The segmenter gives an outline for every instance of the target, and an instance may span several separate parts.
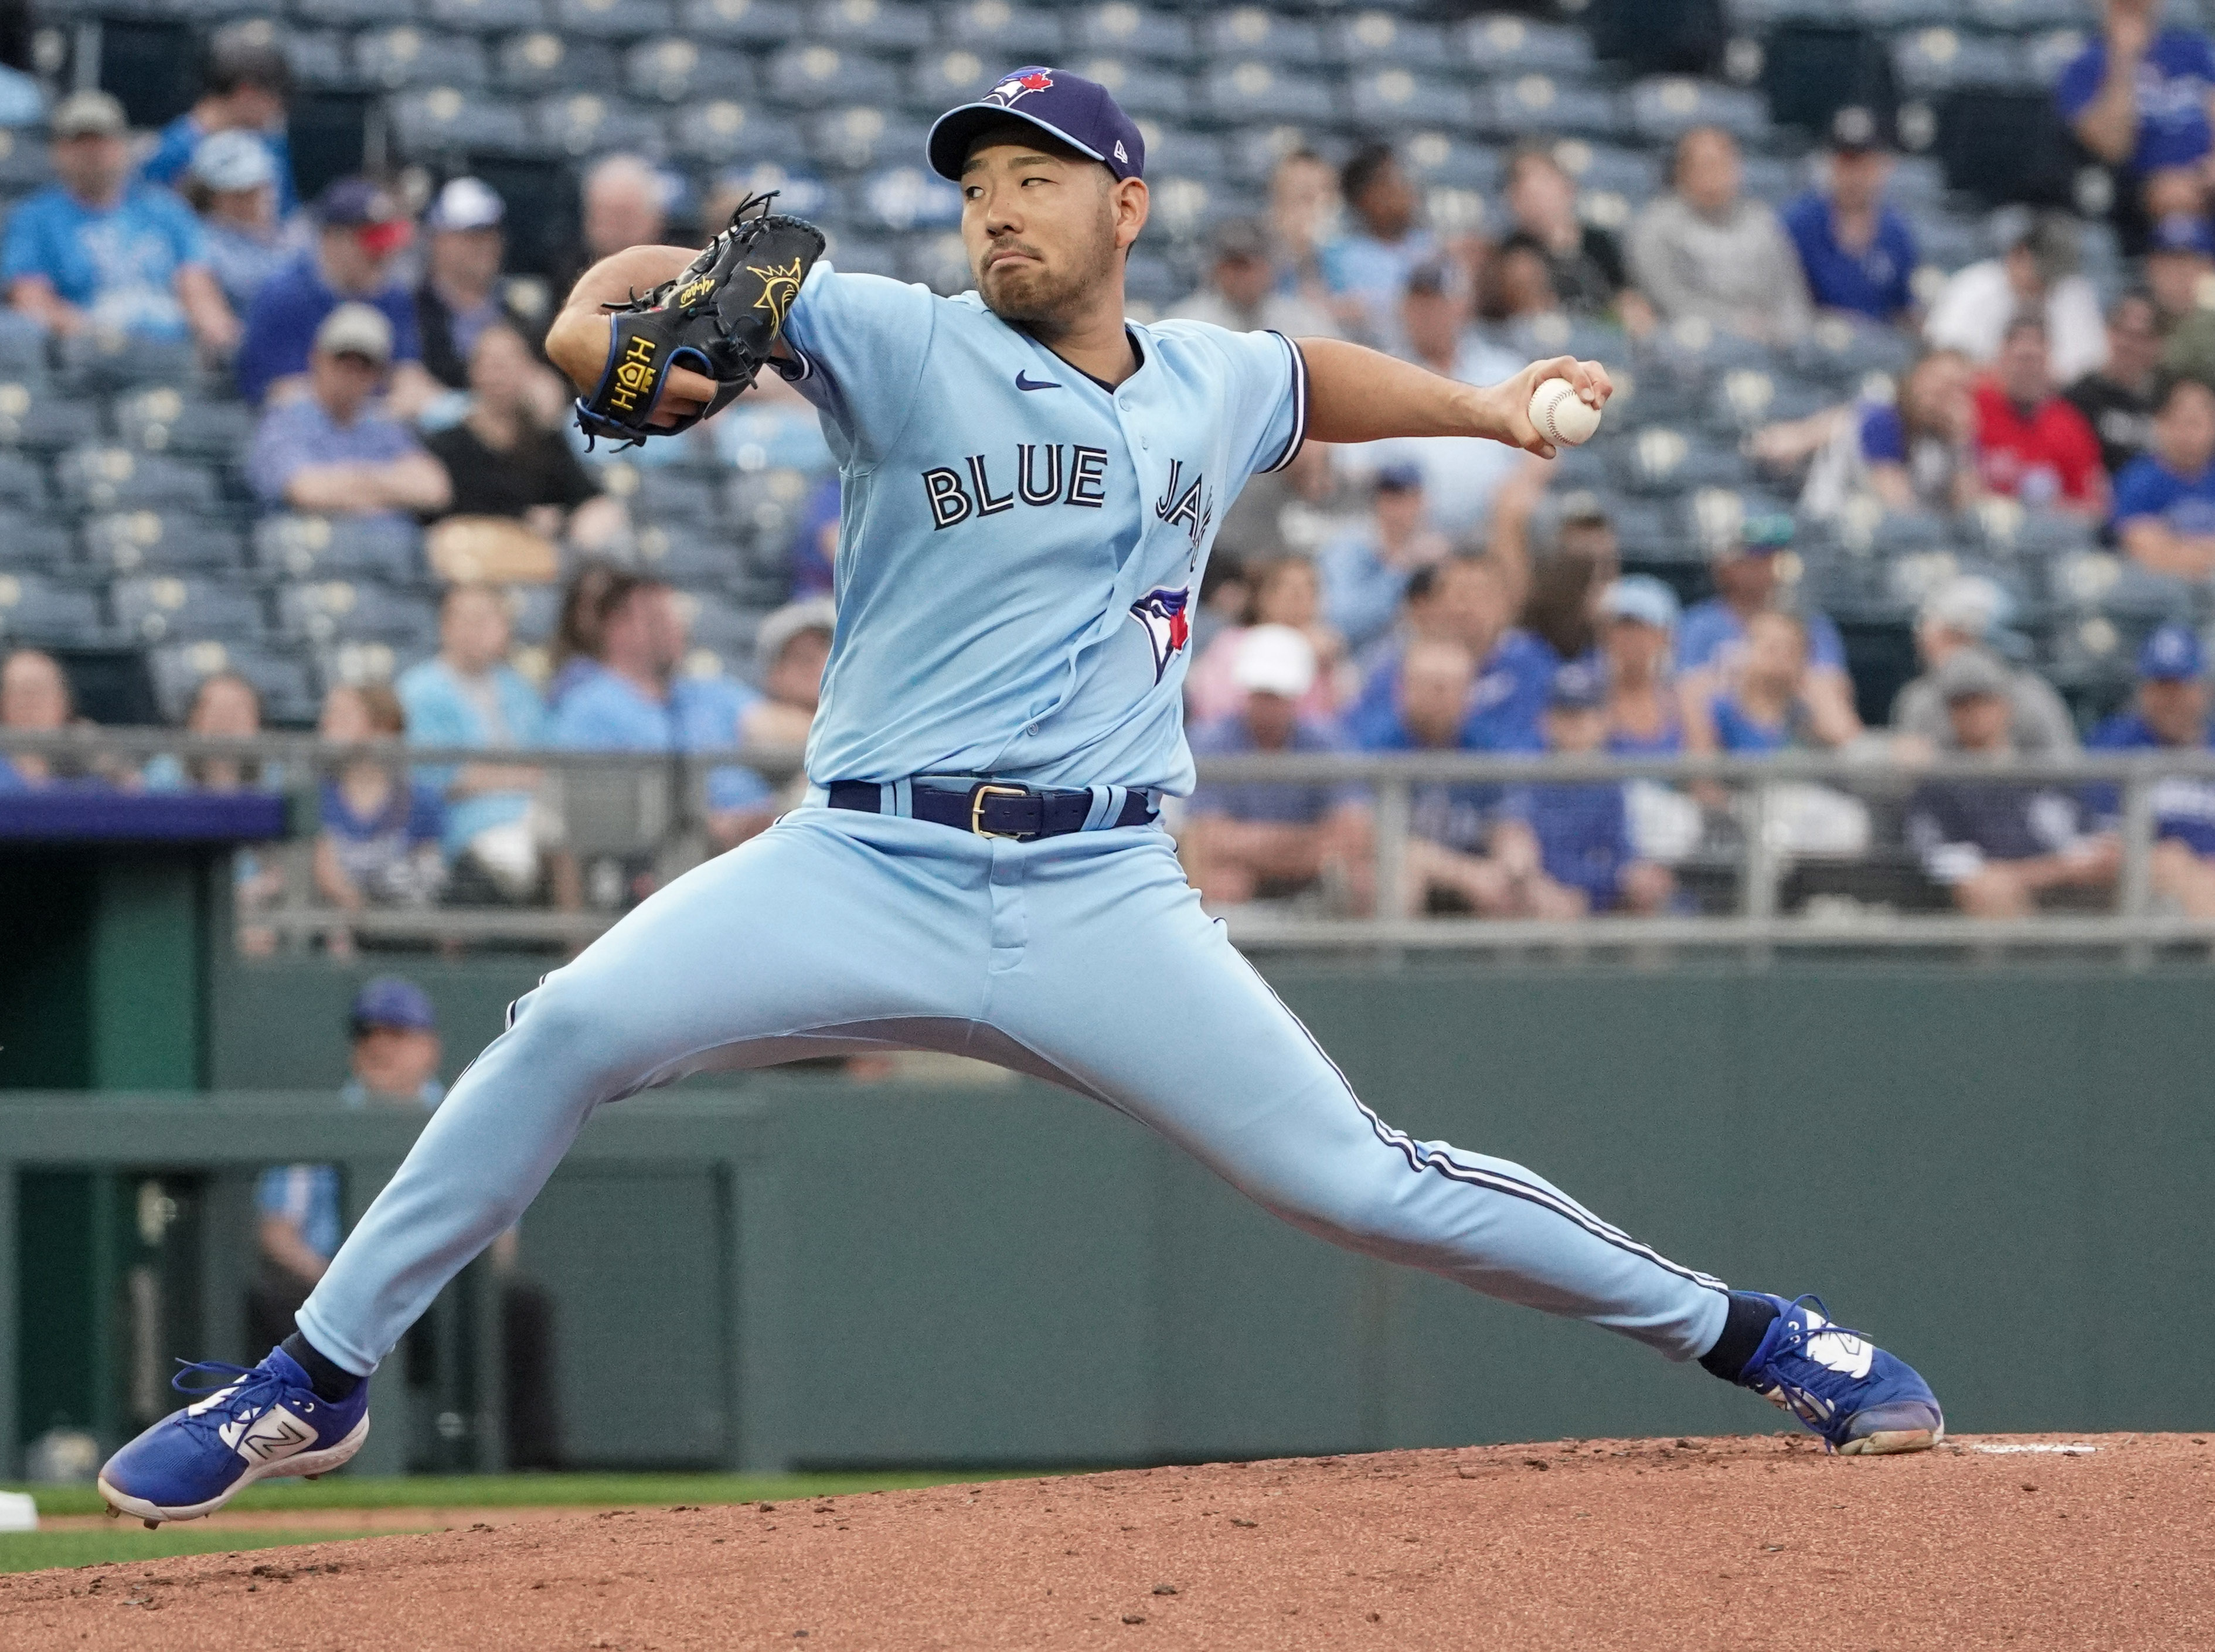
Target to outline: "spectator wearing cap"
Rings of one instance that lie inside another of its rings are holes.
[[[2057,104],[2074,134],[2095,157],[2120,174],[2118,221],[2143,223],[2145,206],[2200,198],[2211,152],[2210,100],[2215,96],[2215,47],[2197,30],[2159,26],[2160,0],[2105,0],[2102,29],[2064,70],[2057,87]]]
[[[1647,916],[1665,910],[1675,894],[1674,876],[1664,866],[1638,858],[1624,786],[1617,782],[1543,782],[1510,788],[1501,805],[1501,818],[1493,835],[1493,853],[1506,881],[1506,909],[1518,915],[1559,921],[1611,911]],[[1599,672],[1585,662],[1562,666],[1549,687],[1543,727],[1548,752],[1574,756],[1598,752],[1606,743],[1605,689]]]
[[[2028,508],[2100,517],[2108,510],[2108,489],[2097,437],[2078,409],[2057,392],[2044,321],[2026,314],[2009,322],[2000,353],[1973,389],[1977,409],[1977,458],[1980,483],[1987,492],[2015,498]]]
[[[1788,517],[1754,517],[1742,523],[1738,532],[1712,542],[1709,566],[1717,595],[1688,609],[1678,632],[1674,664],[1685,724],[1690,730],[1705,724],[1713,699],[1727,688],[1748,646],[1748,626],[1754,615],[1782,606],[1777,559],[1790,546],[1794,526]],[[1824,746],[1844,745],[1862,734],[1841,634],[1826,615],[1804,613],[1807,661],[1805,691],[1811,735]]]
[[[181,188],[204,142],[216,133],[241,132],[260,144],[271,156],[279,218],[289,217],[298,205],[285,124],[293,78],[285,52],[267,23],[251,21],[219,30],[211,43],[202,74],[203,90],[191,108],[164,127],[155,148],[140,169],[147,182]]]
[[[375,407],[377,393],[393,362],[392,327],[383,310],[351,302],[331,309],[317,327],[310,359],[307,395],[272,404],[261,415],[247,461],[248,478],[257,497],[270,509],[403,518],[443,511],[451,498],[451,484],[444,466],[420,446],[410,431]]]
[[[2152,297],[2142,289],[2131,289],[2118,296],[2106,311],[2108,358],[2105,366],[2080,376],[2063,390],[2064,396],[2083,415],[2101,444],[2102,468],[2114,480],[2149,446],[2163,355],[2163,336]]]
[[[2178,377],[2167,383],[2158,400],[2149,450],[2132,462],[2116,480],[2112,521],[2116,541],[2128,556],[2152,572],[2196,581],[2215,576],[2215,392],[2197,380]]]
[[[236,315],[248,314],[261,287],[292,259],[279,223],[275,165],[269,149],[253,133],[226,130],[204,138],[184,179],[182,192],[199,219],[210,267]]]
[[[2083,901],[2112,887],[2120,858],[2114,837],[2089,833],[2081,801],[2066,789],[2034,783],[1974,780],[1926,781],[1911,800],[1905,831],[1929,878],[1948,890],[1956,906],[1969,916],[2019,918],[2043,907]],[[1953,726],[1952,746],[1965,754],[1999,756],[2011,755],[2009,678],[2001,664],[1979,650],[1961,650],[1936,673],[1936,684]]]
[[[1951,275],[1930,309],[1923,333],[1932,346],[1958,350],[1977,366],[1989,365],[1999,355],[2009,325],[2020,315],[2040,319],[2050,343],[2052,375],[2059,382],[2070,382],[2105,364],[2108,345],[2097,293],[2091,282],[2078,271],[2079,240],[2077,226],[2065,213],[2003,213],[2009,221],[2003,255],[1972,263]]]
[[[1316,663],[1311,686],[1297,703],[1298,715],[1326,725],[1333,725],[1341,707],[1359,687],[1359,675],[1347,658],[1347,643],[1337,627],[1326,619],[1322,584],[1316,561],[1297,554],[1268,557],[1243,570],[1246,601],[1236,624],[1220,627],[1198,652],[1184,681],[1187,722],[1198,725],[1236,713],[1245,703],[1246,693],[1237,682],[1237,664],[1245,636],[1256,626],[1282,626],[1297,630],[1307,639]]]
[[[1607,750],[1623,756],[1664,756],[1682,751],[1684,743],[1682,713],[1668,676],[1681,605],[1668,584],[1650,575],[1629,575],[1614,579],[1603,590],[1599,603],[1601,656],[1606,694]]]
[[[566,541],[586,552],[606,548],[622,538],[629,525],[622,505],[605,495],[561,434],[543,420],[536,382],[546,371],[517,329],[501,318],[476,333],[470,360],[469,410],[462,420],[426,437],[426,446],[452,480],[447,511],[454,516],[503,517],[520,521],[549,541]]]
[[[529,305],[526,289],[503,278],[505,201],[490,186],[473,176],[452,178],[440,189],[425,216],[426,254],[424,278],[414,297],[424,369],[433,379],[452,389],[469,389],[470,364],[479,336],[494,325],[506,324],[526,338],[535,337],[545,326],[544,305]],[[541,424],[552,425],[567,417],[568,397],[551,370],[540,366],[532,399]]]
[[[1700,125],[1683,134],[1673,150],[1669,193],[1648,203],[1635,222],[1629,242],[1629,265],[1635,284],[1666,322],[1696,317],[1720,328],[1769,343],[1787,343],[1804,332],[1812,316],[1807,290],[1793,244],[1770,207],[1742,193],[1742,166],[1736,140],[1721,128]]]
[[[2211,731],[2206,652],[2199,634],[2186,625],[2170,623],[2151,633],[2139,651],[2135,705],[2103,722],[2086,741],[2095,751],[2175,750],[2204,752],[2215,748],[2215,731]],[[2151,870],[2155,890],[2175,901],[2190,918],[2215,917],[2215,780],[2205,775],[2165,775],[2154,783],[2151,800],[2156,835]],[[2093,787],[2089,803],[2104,827],[2113,830],[2120,823],[2120,787]]]
[[[1210,903],[1226,904],[1298,893],[1334,880],[1346,890],[1351,905],[1365,909],[1370,885],[1368,807],[1359,789],[1323,781],[1209,781],[1203,779],[1191,797],[1179,846],[1193,884]],[[1345,743],[1335,729],[1299,715],[1298,705],[1314,686],[1317,663],[1306,637],[1290,626],[1261,625],[1249,628],[1240,640],[1234,681],[1247,698],[1240,711],[1196,727],[1189,739],[1195,757],[1274,752],[1311,753],[1342,750]]]
[[[208,356],[226,356],[238,343],[238,321],[209,266],[205,237],[192,212],[174,193],[131,180],[125,110],[108,93],[86,90],[63,99],[52,116],[52,166],[59,181],[34,193],[13,211],[0,245],[0,273],[10,306],[59,334],[71,335],[95,327],[154,338],[193,338]]]
[[[2215,275],[2215,233],[2206,217],[2197,212],[2167,214],[2155,223],[2142,262],[2145,287],[2154,301],[2159,328],[2165,336],[2200,310],[2211,275]]]
[[[1296,290],[1284,290],[1267,223],[1255,217],[1234,217],[1219,223],[1211,239],[1211,261],[1206,284],[1167,311],[1170,316],[1205,321],[1237,332],[1273,330],[1290,337],[1338,337],[1338,327],[1328,312]]]
[[[1611,232],[1584,220],[1579,211],[1578,188],[1549,146],[1527,142],[1511,153],[1506,171],[1505,198],[1514,227],[1500,249],[1525,246],[1543,262],[1548,287],[1562,309],[1572,315],[1598,317],[1617,313],[1625,327],[1635,333],[1644,331],[1652,321],[1651,309],[1631,285],[1623,252]]]
[[[739,743],[746,746],[797,748],[805,743],[819,701],[821,683],[835,632],[836,609],[829,596],[822,596],[789,603],[764,617],[756,638],[755,675],[763,695],[741,713]]]
[[[1941,584],[1926,597],[1915,621],[1915,643],[1924,671],[1900,688],[1890,712],[1893,735],[1915,743],[1910,750],[1955,750],[1953,729],[1939,676],[1950,659],[1965,652],[1982,652],[1998,664],[2013,604],[2004,591],[1989,578],[1960,574]],[[2061,697],[2034,670],[2002,666],[2009,711],[2009,749],[2027,756],[2046,757],[2075,752],[2078,744],[2074,721]]]
[[[1830,127],[1823,187],[1807,192],[1785,208],[1782,220],[1796,248],[1811,299],[1818,309],[1845,312],[1887,323],[1909,320],[1916,304],[1910,284],[1918,260],[1917,243],[1906,220],[1883,199],[1893,162],[1878,114],[1859,105],[1838,109]]]
[[[272,277],[261,290],[250,311],[236,369],[241,391],[253,403],[279,401],[306,393],[309,360],[318,329],[333,311],[347,302],[365,304],[383,313],[390,326],[392,376],[387,398],[396,417],[409,418],[442,392],[423,369],[413,297],[396,276],[396,261],[413,237],[413,226],[396,198],[365,178],[340,179],[326,190],[316,206],[316,235],[312,247]]]
[[[1437,237],[1420,223],[1418,194],[1389,144],[1371,143],[1358,150],[1341,168],[1340,192],[1352,220],[1351,227],[1321,248],[1318,263],[1336,315],[1349,337],[1377,347],[1390,347],[1397,340],[1399,301],[1413,270],[1439,257]]]
[[[1423,472],[1412,462],[1385,464],[1376,472],[1368,519],[1324,545],[1316,563],[1321,577],[1322,612],[1355,652],[1365,649],[1390,629],[1415,570],[1442,561],[1451,551],[1445,535],[1427,523]]]

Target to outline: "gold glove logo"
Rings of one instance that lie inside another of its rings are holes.
[[[788,266],[747,266],[748,272],[762,280],[764,289],[753,305],[754,309],[768,311],[773,328],[781,328],[790,303],[800,290],[803,276],[801,260],[795,257]]]
[[[715,289],[715,283],[712,276],[703,276],[683,287],[675,294],[672,302],[674,308],[683,309],[711,294]]]
[[[613,385],[608,398],[611,407],[627,415],[636,412],[640,405],[640,398],[648,395],[655,383],[654,364],[659,347],[654,340],[642,337],[634,337],[613,370]]]

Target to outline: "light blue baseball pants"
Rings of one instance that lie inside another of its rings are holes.
[[[1668,1262],[1517,1165],[1405,1137],[1365,1108],[1322,1049],[1202,910],[1164,832],[1150,826],[1089,831],[1028,842],[981,837],[923,821],[809,806],[657,893],[517,1004],[509,1026],[462,1076],[298,1315],[312,1345],[344,1368],[368,1374],[455,1274],[525,1210],[595,1107],[698,1071],[758,1067],[801,1057],[901,1047],[961,1052],[1046,1079],[1105,1103],[1177,1144],[1250,1198],[1302,1229],[1359,1251],[1427,1270],[1494,1297],[1619,1331],[1679,1361],[1706,1353],[1722,1332],[1727,1297],[1721,1282]]]

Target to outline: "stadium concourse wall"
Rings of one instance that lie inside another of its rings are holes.
[[[647,1098],[609,1110],[525,1221],[525,1266],[554,1293],[568,1451],[606,1465],[1112,1464],[1524,1438],[1758,1431],[1783,1421],[1710,1379],[1603,1333],[1488,1302],[1436,1280],[1351,1257],[1273,1221],[1138,1128],[1094,1104],[1026,1080],[853,1084],[830,1074],[746,1078],[674,1110]],[[2203,1429],[2215,1424],[2215,1273],[2205,1192],[2215,1181],[2215,1104],[2204,1034],[2215,978],[2204,970],[1856,964],[1596,968],[1427,964],[1393,969],[1277,962],[1269,975],[1381,1115],[1415,1134],[1522,1160],[1666,1252],[1742,1283],[1824,1292],[1840,1318],[1873,1329],[1927,1369],[1960,1430]],[[213,971],[207,1076],[220,1091],[323,1090],[343,1066],[345,1006],[366,970],[222,964]],[[543,966],[461,961],[410,967],[441,1006],[451,1076]],[[260,1129],[245,1101],[176,1102],[233,1134]],[[383,1435],[379,1466],[421,1465],[400,1428]],[[26,1300],[19,1370],[49,1355]],[[346,1147],[365,1164],[390,1164],[405,1135]]]

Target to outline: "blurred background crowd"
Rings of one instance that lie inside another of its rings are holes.
[[[625,245],[703,238],[753,191],[825,224],[838,266],[962,289],[956,193],[919,164],[926,120],[1017,62],[1059,60],[1112,86],[1146,131],[1155,216],[1130,265],[1132,314],[1354,339],[1478,385],[1564,351],[1608,363],[1618,389],[1598,438],[1549,465],[1474,439],[1310,447],[1226,513],[1198,603],[1187,701],[1194,752],[1852,753],[1896,768],[1934,756],[2209,746],[2204,629],[2215,610],[2215,43],[2183,0],[1778,0],[1209,8],[788,0],[55,0],[0,7],[0,728],[165,722],[212,736],[314,727],[333,740],[482,750],[480,761],[431,768],[367,756],[316,780],[315,896],[333,907],[623,906],[654,885],[647,861],[572,853],[532,749],[698,753],[796,746],[808,726],[833,624],[838,480],[811,409],[773,380],[683,439],[589,453],[536,342],[568,281]],[[1746,811],[1722,786],[1556,781],[1534,765],[1528,783],[1418,786],[1394,909],[1555,919],[1725,905]],[[2006,916],[2111,903],[2120,866],[2113,791],[2031,783],[1777,789],[1768,829],[1813,868],[1795,896]],[[1376,911],[1377,799],[1356,785],[1206,782],[1175,821],[1204,897],[1348,915]],[[2215,916],[2215,783],[2178,778],[2159,791],[2155,892],[2192,916]],[[0,789],[298,786],[254,762],[98,764],[0,756]],[[735,763],[707,779],[711,847],[762,830],[792,793]],[[281,878],[243,861],[246,942]]]

